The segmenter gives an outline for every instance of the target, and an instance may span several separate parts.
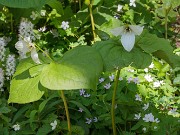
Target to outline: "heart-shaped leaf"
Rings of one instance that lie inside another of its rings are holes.
[[[40,79],[41,84],[45,87],[52,90],[64,90],[79,89],[83,88],[88,89],[96,89],[97,84],[99,76],[103,69],[103,65],[101,56],[100,55],[94,48],[86,46],[82,46],[73,49],[67,52],[64,56],[59,63],[57,63],[53,62],[43,68]]]

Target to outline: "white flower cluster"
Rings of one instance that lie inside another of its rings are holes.
[[[22,19],[20,23],[19,30],[19,40],[24,40],[24,38],[29,38],[30,42],[37,40],[36,39],[35,35],[33,31],[33,29],[34,25],[29,21],[27,20],[29,19],[23,18]]]
[[[2,36],[0,39],[0,60],[3,61],[5,60],[5,56],[6,48],[5,50],[6,42],[5,40]]]
[[[152,122],[159,123],[160,122],[158,118],[155,119],[152,113],[148,113],[150,114],[145,114],[144,118],[142,119],[146,122]]]
[[[10,80],[10,77],[14,74],[15,70],[16,63],[15,59],[15,55],[10,55],[12,54],[8,55],[6,62],[6,74],[5,72],[6,76],[6,79],[9,80]]]
[[[0,68],[0,91],[3,91],[4,79],[4,72],[2,68]]]

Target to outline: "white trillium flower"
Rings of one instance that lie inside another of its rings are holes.
[[[140,35],[142,32],[144,27],[143,26],[133,25],[130,25],[126,26],[118,27],[116,28],[111,30],[111,33],[116,36],[122,35],[121,36],[121,42],[123,46],[126,51],[130,52],[134,46],[135,42],[135,35]]]
[[[26,53],[31,52],[31,57],[34,62],[38,64],[42,64],[41,63],[38,57],[38,52],[37,54],[36,48],[34,44],[28,41],[28,38],[27,40],[25,39],[26,40],[22,40],[18,41],[15,45],[15,48],[20,52],[18,53],[22,55],[19,56],[25,57],[26,55]]]

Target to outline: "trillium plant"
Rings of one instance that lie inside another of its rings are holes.
[[[134,46],[135,42],[135,35],[140,35],[142,32],[144,27],[143,26],[133,25],[125,25],[127,26],[123,26],[112,29],[111,32],[113,35],[117,36],[121,35],[121,39],[120,40],[123,46],[126,51],[130,52]]]
[[[179,116],[176,102],[180,102],[178,98],[172,97],[179,94],[177,90],[179,86],[179,78],[180,56],[176,52],[167,38],[175,38],[170,33],[168,36],[168,22],[172,17],[168,17],[168,13],[174,11],[175,7],[173,1],[171,7],[161,8],[166,11],[164,16],[155,9],[160,6],[158,2],[150,2],[132,0],[128,1],[90,0],[72,2],[63,0],[47,0],[43,1],[27,0],[27,4],[24,6],[22,0],[16,0],[12,2],[1,0],[0,5],[3,10],[0,14],[9,15],[3,19],[10,19],[3,23],[10,23],[9,27],[9,31],[15,35],[18,30],[18,35],[14,36],[11,42],[4,37],[0,40],[0,57],[3,59],[0,63],[0,90],[8,89],[8,93],[3,95],[8,96],[7,107],[4,107],[4,98],[0,103],[0,116],[6,123],[0,124],[0,133],[2,128],[4,133],[9,129],[13,132],[8,132],[8,134],[65,134],[92,135],[127,134],[157,134],[161,127],[164,123],[160,116],[169,115]],[[146,19],[146,15],[155,17],[162,16],[160,19],[164,18],[163,32],[156,31],[152,32],[152,25],[161,26],[159,22]],[[16,20],[15,7],[20,14],[22,10],[29,9]],[[12,120],[5,117],[5,113],[16,114]],[[139,13],[138,6],[147,13]],[[23,104],[15,109],[14,104]],[[17,120],[27,119],[20,123]],[[169,95],[169,100],[163,98]],[[171,78],[177,76],[173,82]],[[155,10],[158,14],[154,16]],[[105,10],[109,8],[109,13]],[[150,14],[150,9],[154,14]],[[10,42],[11,46],[6,46]],[[27,107],[22,105],[27,103]],[[8,128],[3,127],[8,124]],[[160,91],[162,96],[158,95]],[[162,112],[166,109],[166,113]],[[17,28],[14,27],[18,24]]]

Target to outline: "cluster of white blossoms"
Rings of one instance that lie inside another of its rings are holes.
[[[0,60],[1,62],[5,61],[5,55],[6,57],[5,51],[6,53],[6,48],[5,47],[8,43],[9,42],[11,41],[11,38],[7,37],[0,37]]]
[[[12,54],[8,55],[6,62],[6,73],[5,73],[7,81],[8,79],[9,81],[11,76],[12,78],[13,73],[14,75],[15,69],[16,64],[15,55],[10,55]]]
[[[2,68],[0,68],[0,91],[5,91],[3,90],[4,80],[4,72]]]
[[[20,55],[20,58],[26,58],[26,54],[30,52],[31,53],[31,57],[35,63],[39,64],[41,63],[38,57],[38,54],[36,50],[35,43],[34,45],[33,41],[36,40],[35,35],[33,31],[33,26],[34,26],[31,22],[26,19],[23,18],[21,21],[19,29],[19,40],[15,45],[15,47],[18,51]]]
[[[26,18],[22,18],[19,26],[19,40],[24,40],[24,38],[29,38],[30,42],[37,40],[36,39],[36,37],[33,31],[34,24],[30,23],[32,22],[30,21]]]

